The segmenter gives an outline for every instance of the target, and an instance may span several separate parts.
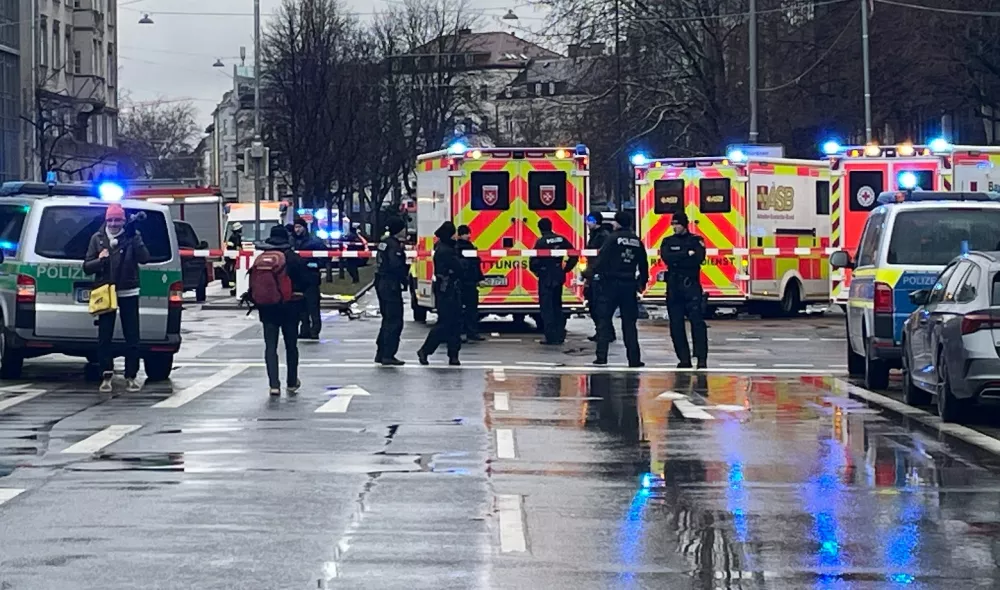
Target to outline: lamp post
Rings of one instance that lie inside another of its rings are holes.
[[[265,150],[261,137],[261,99],[260,95],[261,43],[260,0],[254,0],[254,138],[251,145],[251,158],[253,159],[254,179],[255,229],[259,240],[262,236],[260,225],[260,211],[262,196],[262,166]]]

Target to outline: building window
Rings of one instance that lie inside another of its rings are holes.
[[[556,86],[554,82],[550,82],[548,85],[548,91],[549,95],[555,95],[556,91]]]
[[[47,16],[42,15],[40,20],[41,42],[39,63],[43,66],[47,66],[49,62],[49,46],[48,33]]]
[[[116,74],[116,65],[114,43],[108,43],[107,64],[107,73],[106,77],[109,85],[113,87],[117,85]]]
[[[535,95],[539,97],[542,93],[542,84],[540,83],[536,83],[535,86]]]
[[[63,67],[63,60],[64,56],[62,46],[61,26],[59,20],[53,20],[53,67],[58,69]]]
[[[77,74],[82,73],[82,53],[78,50],[74,50],[73,55],[73,72]]]
[[[65,27],[65,58],[64,65],[68,71],[72,72],[73,61],[72,48],[72,26],[70,25]]]
[[[81,6],[81,0],[73,0],[73,4],[74,8],[80,8]]]

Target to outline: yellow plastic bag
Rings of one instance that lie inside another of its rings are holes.
[[[101,315],[117,311],[118,307],[116,289],[114,285],[102,285],[92,289],[89,296],[89,313],[93,315]]]

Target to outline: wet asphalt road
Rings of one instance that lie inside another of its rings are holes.
[[[220,588],[288,589],[325,588],[998,588],[1000,459],[960,448],[845,396],[842,316],[812,317],[788,321],[714,320],[710,373],[675,372],[664,325],[652,322],[641,331],[649,371],[626,371],[619,343],[610,370],[592,371],[587,321],[574,319],[567,347],[555,350],[535,344],[536,335],[493,323],[491,341],[466,347],[461,368],[444,367],[442,353],[431,368],[378,369],[370,363],[378,320],[327,316],[322,343],[303,343],[302,391],[296,398],[267,399],[258,323],[238,312],[190,311],[185,320],[186,340],[171,383],[103,397],[81,379],[79,362],[58,358],[31,361],[22,382],[5,384],[0,397],[0,589]],[[408,323],[401,357],[411,360],[426,328]]]

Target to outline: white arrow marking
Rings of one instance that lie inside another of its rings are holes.
[[[502,411],[504,412],[509,411],[509,394],[505,392],[496,392],[494,395],[494,411]]]
[[[2,411],[45,394],[49,390],[33,388],[33,383],[23,384],[11,385],[0,388],[0,392],[20,393],[21,395],[0,400],[0,411]]]
[[[682,399],[674,402],[674,407],[676,407],[683,417],[687,419],[702,420],[714,420],[715,418],[701,407],[698,406],[687,400]]]
[[[153,408],[179,408],[221,385],[249,368],[249,364],[233,364],[198,382],[151,406]]]
[[[684,400],[688,397],[682,394],[673,391],[665,391],[657,396],[656,400]]]
[[[503,494],[497,496],[497,504],[499,519],[500,539],[501,551],[505,553],[512,552],[526,552],[526,539],[524,527],[522,503],[520,495],[511,495]]]
[[[92,454],[110,445],[142,427],[142,425],[112,425],[97,433],[61,451],[61,453],[70,454]]]
[[[348,385],[334,390],[333,397],[314,411],[314,413],[346,413],[354,396],[370,396],[369,392],[357,385]]]
[[[515,459],[516,455],[514,434],[512,430],[508,429],[497,429],[496,434],[497,457],[503,459]]]
[[[11,500],[25,491],[24,489],[4,488],[0,488],[0,505],[1,505]]]

